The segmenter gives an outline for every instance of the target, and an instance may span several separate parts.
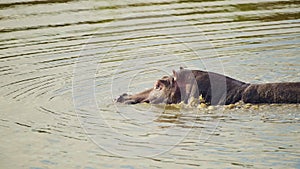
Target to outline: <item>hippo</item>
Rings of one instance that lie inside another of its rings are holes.
[[[204,100],[206,104],[215,105],[224,105],[233,104],[241,101],[245,103],[259,104],[264,103],[286,103],[291,104],[300,102],[300,82],[267,83],[261,84],[252,84],[243,82],[221,74],[199,70],[191,70],[180,67],[179,71],[173,71],[173,75],[163,77],[155,82],[153,88],[144,91],[133,95],[123,94],[114,101],[127,104],[147,103],[156,104],[176,104],[182,102],[188,104],[199,97]]]

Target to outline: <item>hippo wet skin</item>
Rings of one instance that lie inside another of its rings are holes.
[[[204,99],[206,103],[213,105],[223,105],[232,104],[241,101],[245,103],[251,103],[255,104],[264,103],[300,103],[300,82],[269,83],[261,84],[250,84],[216,73],[198,70],[192,70],[180,68],[180,71],[173,71],[173,76],[165,76],[155,82],[154,87],[140,93],[132,95],[124,94],[120,96],[116,99],[116,102],[131,104],[143,103],[143,102],[155,104],[163,103],[168,104],[174,104],[182,102],[189,103],[195,98],[199,98],[200,95]]]

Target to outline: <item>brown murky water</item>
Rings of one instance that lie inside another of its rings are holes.
[[[155,80],[181,66],[218,72],[246,82],[257,83],[291,81],[300,81],[300,1],[284,0],[238,1],[206,0],[202,1],[160,0],[143,1],[59,0],[1,0],[0,5],[0,49],[0,108],[0,127],[1,131],[0,148],[0,168],[25,168],[34,169],[57,168],[82,168],[86,169],[103,168],[300,168],[300,105],[262,105],[254,106],[242,105],[232,109],[220,106],[203,109],[190,109],[172,106],[142,104],[133,106],[114,104],[113,99],[120,94],[126,92],[134,93],[152,87]]]

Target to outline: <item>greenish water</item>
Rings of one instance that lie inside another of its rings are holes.
[[[300,81],[300,2],[290,0],[234,1],[211,0],[195,1],[152,0],[148,1],[54,0],[1,0],[0,5],[0,78],[0,128],[1,132],[0,147],[0,168],[27,168],[31,169],[60,168],[82,168],[86,169],[99,168],[300,168],[300,146],[300,122],[299,105],[261,105],[249,107],[244,105],[231,109],[221,106],[199,109],[188,109],[177,106],[151,105],[145,104],[129,106],[114,103],[113,99],[124,92],[135,93],[152,87],[156,79],[169,74],[181,66],[217,72],[247,82],[254,83]]]

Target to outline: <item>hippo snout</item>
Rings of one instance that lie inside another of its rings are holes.
[[[115,102],[117,102],[127,104],[136,104],[136,101],[130,97],[132,96],[126,93],[125,93],[121,95],[116,99],[115,98]]]
[[[119,97],[115,99],[115,102],[119,102],[122,103],[127,100],[128,100],[129,95],[126,93],[123,94],[119,96]]]

